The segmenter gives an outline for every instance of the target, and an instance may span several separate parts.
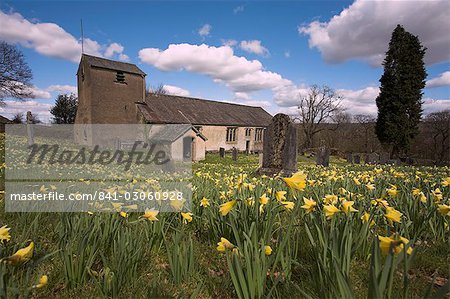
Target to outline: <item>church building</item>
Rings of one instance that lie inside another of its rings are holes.
[[[192,160],[204,160],[206,152],[217,152],[221,147],[228,151],[236,147],[239,151],[256,152],[261,152],[263,148],[263,131],[270,123],[272,116],[262,108],[194,98],[162,94],[153,94],[146,91],[145,73],[134,64],[110,60],[83,54],[77,73],[79,104],[75,124],[137,124],[141,123],[154,124],[191,124],[192,148]]]

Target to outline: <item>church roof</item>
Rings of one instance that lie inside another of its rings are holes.
[[[0,115],[0,123],[3,124],[11,123],[11,121],[7,118],[3,116]]]
[[[145,103],[136,103],[139,110],[148,123],[163,124],[181,124],[204,125],[241,126],[262,127],[269,126],[272,116],[262,108],[222,102],[171,95],[157,95],[151,94],[146,97]]]
[[[145,76],[146,74],[134,64],[124,62],[116,61],[98,57],[85,54],[83,54],[82,57],[82,61],[86,61],[88,65],[96,67],[101,68],[117,71],[127,72],[127,73],[143,75]]]

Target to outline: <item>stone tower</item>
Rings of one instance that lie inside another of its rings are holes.
[[[79,104],[75,122],[75,124],[134,124],[138,122],[136,103],[145,101],[145,78],[146,74],[135,65],[128,63],[115,61],[83,54],[77,71],[78,97]]]

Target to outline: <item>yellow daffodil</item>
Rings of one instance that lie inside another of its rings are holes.
[[[192,221],[193,220],[192,215],[193,217],[193,213],[189,212],[184,213],[182,212],[181,212],[182,220],[183,218],[183,223],[187,224],[188,223]]]
[[[264,193],[259,199],[260,204],[263,205],[267,204],[269,200],[269,199],[266,195],[266,193]]]
[[[305,189],[306,185],[306,179],[307,175],[302,172],[298,172],[294,174],[289,178],[283,178],[284,182],[286,183],[289,188],[302,191],[303,190]]]
[[[363,216],[361,218],[362,221],[365,222],[369,222],[370,216],[370,214],[366,212],[364,212]],[[373,220],[372,219],[369,225],[370,227],[374,225],[375,225],[375,221]]]
[[[48,276],[46,275],[42,275],[39,279],[38,284],[33,286],[33,288],[41,288],[45,286],[46,284],[47,286],[48,280]]]
[[[419,196],[419,198],[422,203],[426,203],[427,202],[427,198],[423,192],[421,192]]]
[[[152,209],[146,209],[144,215],[142,217],[150,221],[158,221],[157,217],[156,217],[159,213],[159,211]]]
[[[20,249],[15,253],[11,256],[1,260],[7,263],[14,265],[25,263],[31,259],[33,255],[34,247],[34,242],[30,242],[30,243],[27,247]]]
[[[309,213],[315,210],[315,208],[317,205],[316,201],[315,201],[310,198],[310,199],[303,197],[304,203],[304,205],[300,207],[304,209],[308,212],[306,213]]]
[[[341,212],[340,211],[337,207],[332,204],[328,205],[324,205],[323,207],[323,210],[327,218],[330,219],[337,213]]]
[[[205,208],[209,206],[210,206],[210,204],[209,200],[205,197],[203,197],[200,202],[200,206],[204,207]]]
[[[287,192],[285,191],[277,191],[275,194],[276,200],[279,201],[285,200],[286,198],[285,196]]]
[[[7,242],[8,241],[11,239],[11,236],[9,232],[10,228],[6,227],[8,226],[6,225],[0,228],[0,242],[5,241]]]
[[[234,245],[229,241],[225,238],[222,237],[220,242],[217,243],[217,247],[216,249],[220,252],[225,252],[226,249],[230,249],[234,248]]]
[[[221,205],[220,206],[219,210],[222,216],[226,216],[232,209],[236,204],[237,202],[236,200],[232,200],[232,201],[227,202]]]
[[[308,185],[312,187],[314,187],[316,183],[316,180],[308,180]]]
[[[295,205],[295,203],[290,201],[280,201],[280,203],[284,205],[282,206],[287,210],[293,210]]]
[[[266,256],[268,256],[272,254],[272,249],[269,245],[265,245],[267,246],[264,246],[264,251]]]
[[[392,225],[392,221],[393,222],[401,223],[401,219],[402,213],[391,207],[387,207],[386,210],[386,214],[384,215],[389,221]]]
[[[421,191],[419,188],[416,188],[412,190],[412,194],[415,195],[420,195]]]
[[[394,254],[399,254],[404,249],[404,245],[408,244],[409,240],[403,237],[398,237],[397,239],[394,235],[390,237],[378,236],[378,238],[380,242],[380,249],[382,254],[384,255],[388,255],[391,248],[393,249]],[[411,254],[413,250],[410,246],[407,251],[407,254]]]
[[[366,188],[370,191],[375,190],[375,185],[371,183],[367,183],[366,186]]]
[[[396,186],[395,185],[391,185],[391,188],[386,189],[387,192],[389,196],[394,197],[398,195],[398,191]]]
[[[359,186],[360,184],[361,186],[361,182],[357,179],[359,178],[353,178],[354,183]]]
[[[433,191],[432,192],[433,196],[436,202],[438,202],[442,200],[443,196],[441,190],[438,188],[437,188]]]
[[[389,204],[385,199],[381,198],[377,198],[379,199],[372,200],[371,202],[373,205],[377,205],[381,206],[385,208],[389,207]]]
[[[439,213],[444,216],[450,216],[450,205],[440,204],[439,206],[438,204]]]
[[[353,209],[354,201],[347,201],[345,200],[341,202],[341,208],[343,212],[347,214],[351,212],[357,212],[357,211],[354,207]]]
[[[443,187],[446,187],[450,185],[450,177],[447,177],[443,179],[442,184]]]
[[[120,214],[120,216],[124,218],[127,218],[128,216],[128,214],[126,212],[122,211],[118,213]]]
[[[338,196],[333,194],[327,194],[326,196],[325,194],[324,202],[327,204],[336,204],[338,200]]]

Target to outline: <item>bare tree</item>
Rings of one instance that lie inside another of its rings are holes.
[[[15,114],[14,115],[11,121],[13,122],[11,123],[18,124],[23,124],[24,122],[24,114],[20,112],[19,112]]]
[[[433,139],[434,151],[437,160],[441,162],[445,160],[447,154],[447,160],[450,150],[450,110],[445,110],[438,112],[432,113],[426,116],[425,121],[426,126],[428,127],[431,133]]]
[[[16,47],[1,40],[0,45],[0,105],[4,104],[4,99],[9,97],[19,99],[23,99],[31,97],[30,82],[32,78],[32,73],[30,68],[26,62],[22,53]]]
[[[163,84],[159,84],[158,86],[148,88],[148,93],[146,94],[159,95],[165,95],[167,94],[167,90],[165,89]]]
[[[375,137],[376,139],[375,130],[374,132],[375,128],[376,118],[373,116],[364,114],[354,115],[354,120],[359,124],[359,128],[358,128],[362,133],[362,137],[364,141],[364,148],[365,152],[371,152],[373,149],[370,141]]]
[[[342,113],[344,109],[341,107],[342,98],[335,90],[325,85],[324,86],[312,85],[307,96],[301,97],[298,107],[299,115],[298,119],[301,123],[303,132],[305,136],[305,141],[302,148],[310,148],[313,144],[313,139],[316,134],[326,129],[326,127],[320,125],[326,122],[337,123],[342,120],[341,118],[345,119]]]

